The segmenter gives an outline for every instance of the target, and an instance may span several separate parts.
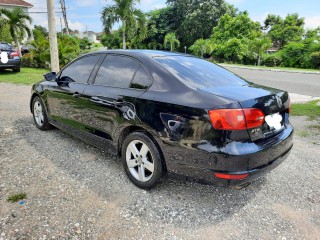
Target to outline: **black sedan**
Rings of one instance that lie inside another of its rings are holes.
[[[15,51],[13,47],[7,43],[3,42],[0,42],[0,69],[12,69],[13,72],[20,72],[21,63],[21,59],[19,53],[16,51]]]
[[[32,86],[30,107],[36,126],[41,130],[46,130],[54,126],[86,141],[120,156],[126,173],[131,181],[140,188],[151,189],[169,172],[180,174],[220,186],[243,187],[259,176],[280,164],[288,155],[293,145],[293,128],[289,122],[290,100],[287,92],[251,83],[212,63],[189,55],[157,51],[139,50],[115,50],[90,53],[80,57],[66,66],[57,74],[53,72],[45,75],[45,80]]]

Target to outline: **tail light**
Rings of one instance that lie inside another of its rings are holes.
[[[265,114],[261,110],[254,108],[248,108],[244,109],[223,109],[209,110],[209,116],[212,124],[215,129],[222,130],[244,130],[258,127],[262,125],[264,121]]]
[[[242,180],[246,178],[250,175],[249,173],[241,174],[235,174],[219,173],[214,173],[215,177],[222,179],[231,180]]]
[[[12,52],[10,55],[10,57],[19,57],[19,53],[17,52]]]

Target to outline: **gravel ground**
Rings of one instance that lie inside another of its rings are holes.
[[[140,190],[132,185],[126,177],[121,164],[117,159],[58,130],[43,132],[36,129],[29,110],[30,87],[5,84],[0,84],[0,240],[9,239],[223,239],[320,239],[320,195],[319,158],[320,148],[319,129],[310,127],[320,122],[310,122],[302,117],[291,118],[298,132],[303,130],[305,134],[296,134],[294,148],[288,159],[280,166],[245,189],[240,190],[220,188],[177,179],[167,179],[158,187],[151,191]],[[25,202],[10,203],[6,200],[10,195],[23,192],[27,194]]]

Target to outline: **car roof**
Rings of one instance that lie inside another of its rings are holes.
[[[177,56],[191,56],[191,55],[174,52],[165,51],[155,50],[139,50],[141,49],[135,50],[124,50],[118,49],[120,50],[102,50],[94,52],[91,52],[91,54],[94,53],[108,53],[119,54],[123,54],[135,57],[144,57],[142,56],[148,57],[155,58],[153,57],[158,57]]]

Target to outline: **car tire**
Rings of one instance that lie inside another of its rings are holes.
[[[12,72],[20,72],[20,70],[21,72],[20,67],[16,68],[11,69],[14,71]]]
[[[122,144],[121,158],[123,163],[124,169],[129,179],[138,187],[144,189],[150,189],[155,187],[161,180],[163,176],[164,170],[161,154],[160,154],[159,150],[155,144],[147,135],[142,132],[136,132],[129,134]]]
[[[49,123],[45,106],[44,106],[43,102],[40,97],[37,96],[33,98],[32,103],[32,112],[34,121],[37,128],[43,131],[44,131],[48,130],[52,128],[52,125]]]

